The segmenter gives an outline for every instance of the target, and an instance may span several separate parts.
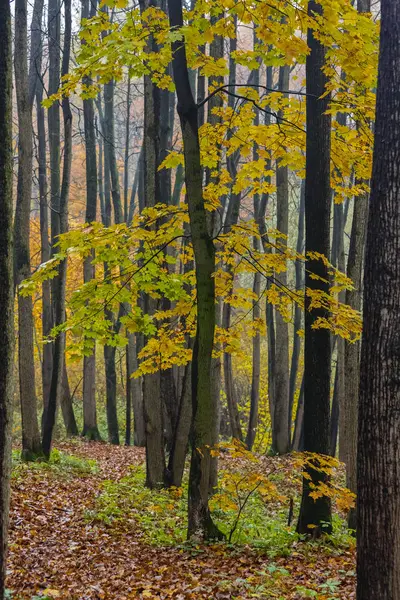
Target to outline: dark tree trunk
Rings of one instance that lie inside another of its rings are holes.
[[[12,200],[13,180],[12,112],[12,39],[10,5],[8,0],[0,0],[0,79],[1,83],[0,92],[0,219],[1,224],[0,233],[0,325],[2,333],[2,342],[0,348],[0,511],[0,597],[4,598],[6,569],[7,539],[9,504],[9,489],[11,454],[12,399],[13,397],[12,382],[14,335],[13,295],[14,291],[13,276],[13,204]]]
[[[399,600],[400,596],[400,410],[400,233],[400,94],[400,0],[381,0],[381,27],[377,93],[374,153],[367,233],[363,303],[364,325],[362,341],[359,411],[357,488],[358,493],[357,544],[357,600]]]
[[[211,465],[212,458],[207,447],[211,445],[213,437],[213,426],[217,417],[218,409],[216,399],[213,395],[211,381],[212,355],[215,321],[215,288],[213,275],[215,268],[215,249],[207,225],[207,219],[202,191],[202,175],[198,129],[198,110],[191,91],[184,43],[179,41],[172,44],[173,56],[173,71],[178,101],[178,111],[180,118],[184,149],[186,190],[196,270],[197,310],[197,328],[192,361],[192,416],[191,439],[192,452],[189,479],[188,508],[188,537],[195,536],[202,538],[220,537],[220,533],[211,519],[208,502]],[[180,0],[169,0],[169,11],[170,25],[175,28],[183,26],[182,4]]]
[[[108,440],[110,444],[119,445],[119,431],[117,413],[117,406],[116,387],[117,383],[116,366],[116,347],[107,345],[104,348],[105,367],[106,387],[106,407],[108,431]],[[107,317],[112,319],[112,314]]]
[[[169,458],[168,467],[168,484],[171,486],[181,487],[186,457],[187,453],[192,413],[191,382],[191,363],[188,363],[185,368],[183,381],[176,429],[174,433],[172,446]]]
[[[93,98],[83,99],[83,108],[85,143],[86,169],[86,203],[85,222],[90,223],[96,221],[97,215],[97,168],[95,122],[94,105]],[[100,440],[100,434],[98,430],[96,403],[96,347],[94,343],[92,355],[84,356],[83,367],[83,428],[82,435],[92,440]],[[95,268],[92,263],[94,258],[94,251],[84,259],[83,272],[84,282],[87,283],[95,278]],[[86,19],[93,15],[95,9],[94,5],[89,13],[89,0],[82,0],[82,18]],[[93,80],[86,76],[83,81],[85,85],[90,86]],[[86,43],[82,39],[82,44]]]
[[[50,456],[52,437],[55,421],[57,404],[59,404],[62,392],[63,372],[65,359],[64,355],[65,345],[65,333],[61,332],[57,336],[54,343],[53,366],[49,400],[47,410],[45,414],[43,432],[43,451],[46,457]],[[62,183],[60,196],[57,229],[61,235],[68,230],[68,202],[70,183],[72,156],[72,114],[70,108],[69,98],[65,97],[62,101],[62,107],[64,127],[64,154]],[[57,276],[53,279],[54,324],[59,327],[65,320],[65,296],[67,265],[66,258],[59,265]],[[62,76],[68,75],[71,46],[71,0],[64,0],[65,19],[64,40],[62,67]]]
[[[14,279],[17,286],[26,278],[30,276],[30,221],[32,178],[32,111],[33,97],[29,92],[28,69],[27,22],[27,0],[16,0],[15,9],[15,56],[14,61],[16,90],[18,114],[18,172],[17,197],[14,230]],[[32,308],[32,298],[18,295],[18,348],[19,370],[19,386],[22,420],[22,457],[26,460],[34,460],[41,452],[41,443],[37,412],[37,403],[35,383],[34,344],[34,326]]]
[[[68,376],[65,359],[63,362],[63,366],[62,387],[60,395],[60,401],[61,409],[66,430],[67,437],[71,437],[78,436],[79,433],[73,409],[73,405],[71,392],[69,384]]]
[[[143,393],[144,415],[146,431],[146,482],[149,488],[162,486],[165,482],[166,470],[164,448],[164,430],[163,407],[161,395],[161,379],[160,372],[143,376]],[[160,175],[158,168],[160,161],[160,141],[161,131],[160,114],[161,104],[160,91],[147,74],[144,78],[144,203],[146,207],[153,206],[161,201]],[[157,308],[157,300],[146,294],[144,298],[144,310],[146,314],[153,315]],[[155,0],[141,0],[140,6],[141,12],[151,6],[159,6],[159,2]],[[148,44],[149,51],[158,52],[158,47],[153,35],[149,37]]]
[[[97,106],[99,114],[104,141],[104,202],[103,223],[104,227],[110,227],[112,220],[112,202],[114,207],[114,223],[122,223],[122,213],[118,173],[115,150],[114,127],[114,82],[108,82],[104,88],[104,114],[100,98],[98,98]],[[119,431],[117,413],[117,394],[116,385],[115,346],[104,346],[105,375],[106,381],[106,406],[108,437],[110,443],[119,444]],[[121,326],[118,314],[117,318],[106,306],[105,311],[106,319],[111,323],[111,327],[114,333],[118,333]],[[104,262],[104,277],[106,281],[111,275],[108,264]]]
[[[283,318],[279,311],[275,311],[276,351],[275,378],[274,403],[273,434],[273,449],[279,454],[286,454],[290,448],[291,414],[289,416],[289,335],[288,324]],[[277,228],[279,232],[287,236],[289,224],[289,172],[287,166],[282,166],[278,160],[276,168],[277,202]],[[282,66],[279,71],[279,91],[289,90],[290,66]],[[276,279],[284,289],[287,285],[287,272],[285,271],[276,275]],[[287,237],[279,240],[284,252],[287,245]],[[281,110],[278,115],[278,120],[283,117]]]
[[[43,95],[43,90],[42,83],[38,81],[36,95],[37,134],[38,140],[38,170],[39,186],[40,220],[41,258],[41,264],[50,259],[51,251],[49,237],[49,217],[46,154],[45,113],[42,105]],[[52,344],[46,343],[43,346],[42,357],[42,388],[43,408],[47,407],[50,390],[53,359]],[[42,283],[42,335],[45,340],[50,334],[53,322],[51,300],[51,282],[47,280]]]
[[[325,92],[327,78],[323,71],[325,60],[325,49],[309,28],[308,33],[308,44],[310,51],[306,61],[307,95],[306,104],[307,118],[305,206],[306,240],[306,253],[317,252],[329,258],[331,193],[330,186],[330,151],[331,117],[326,112],[329,106],[329,96],[321,97]],[[304,449],[310,453],[329,454],[330,388],[331,362],[330,333],[325,329],[313,329],[313,325],[318,316],[326,317],[326,312],[320,309],[309,311],[310,299],[307,293],[307,289],[327,292],[329,288],[327,268],[321,260],[306,260],[305,325],[304,422]],[[302,499],[297,529],[299,533],[310,534],[310,524],[315,526],[311,532],[315,536],[331,531],[331,508],[330,501],[326,496],[315,500],[309,496],[310,491],[309,480],[304,477]],[[313,469],[308,469],[308,474],[314,484],[326,480],[326,476]],[[322,14],[321,6],[312,0],[308,4],[309,15]],[[319,279],[313,279],[310,275],[317,275]]]

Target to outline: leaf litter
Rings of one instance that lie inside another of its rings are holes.
[[[15,599],[28,600],[34,596],[64,600],[126,600],[151,598],[155,600],[248,600],[252,598],[300,600],[306,598],[350,600],[355,597],[355,550],[342,548],[334,552],[324,551],[322,546],[295,542],[289,556],[271,558],[259,550],[244,546],[229,547],[219,543],[200,546],[163,547],[151,545],[133,518],[128,518],[112,525],[87,518],[101,492],[101,485],[105,480],[119,481],[132,469],[143,464],[145,457],[143,448],[118,447],[100,443],[67,442],[58,444],[58,450],[65,454],[96,461],[96,469],[39,468],[35,465],[23,465],[12,478],[9,549],[7,583]]]

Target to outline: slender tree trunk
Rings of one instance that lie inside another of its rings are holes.
[[[84,132],[85,137],[86,175],[86,206],[85,221],[89,224],[97,220],[97,171],[95,126],[94,103],[92,98],[83,99]],[[96,398],[96,347],[94,343],[92,355],[84,356],[83,367],[83,428],[82,435],[92,440],[101,439],[97,423]],[[93,251],[84,259],[83,272],[84,282],[88,283],[95,278],[95,269],[93,262],[95,256]],[[82,0],[82,18],[86,19],[93,15],[96,9],[92,6],[91,14],[89,13],[89,0]],[[91,78],[85,77],[83,83],[89,87],[92,83]],[[82,44],[86,43],[82,39]]]
[[[289,337],[288,324],[283,318],[278,309],[275,313],[276,349],[274,411],[274,420],[273,449],[280,454],[286,454],[290,448],[291,416],[289,412]],[[282,166],[278,160],[276,171],[277,197],[277,230],[286,237],[281,239],[280,243],[283,252],[286,251],[289,220],[289,174],[287,166]],[[289,90],[290,66],[282,66],[279,72],[279,91]],[[284,289],[287,285],[287,271],[277,274],[276,279]],[[278,120],[283,117],[281,110],[278,115]]]
[[[293,410],[298,372],[301,346],[301,339],[297,332],[301,329],[302,315],[302,310],[296,302],[294,309],[293,334],[293,346],[291,362],[289,385],[289,418],[290,420]],[[305,208],[304,203],[305,190],[304,179],[301,183],[300,196],[299,216],[298,225],[298,234],[296,248],[296,252],[300,254],[303,252],[304,240],[304,212]],[[296,261],[295,266],[295,283],[297,292],[304,288],[304,268],[301,261]],[[293,433],[293,441],[295,436]],[[297,423],[297,414],[296,421]]]
[[[341,461],[345,460],[347,440],[347,423],[345,419],[345,384],[344,380],[345,368],[345,340],[337,335],[336,344],[336,366],[331,418],[330,449],[332,456],[336,456],[337,440],[338,431],[340,432],[339,441],[339,458]],[[345,272],[344,236],[345,222],[345,216],[343,204],[334,204],[334,219],[331,262],[341,272]],[[338,296],[339,302],[344,303],[345,299],[345,292],[340,292]]]
[[[100,99],[98,105],[104,140],[104,202],[105,206],[103,223],[107,228],[112,224],[112,205],[114,209],[114,220],[116,224],[121,223],[123,218],[120,194],[119,177],[115,149],[114,120],[114,80],[104,85],[104,113],[103,115]],[[103,350],[105,365],[106,389],[106,406],[108,437],[110,443],[119,444],[119,432],[116,402],[117,398],[116,383],[115,347],[106,345]],[[117,333],[121,325],[119,317],[115,318],[113,312],[106,308],[105,313],[106,317],[112,324],[113,331]],[[105,262],[104,267],[104,277],[106,281],[110,276],[110,270]]]
[[[41,83],[38,83],[36,94],[36,106],[38,141],[38,161],[39,183],[40,221],[41,257],[41,263],[47,262],[50,259],[51,251],[49,239],[49,220],[47,175],[46,158],[46,144],[45,121],[44,109],[42,105],[43,95],[43,88]],[[50,390],[53,359],[52,344],[46,343],[43,346],[42,359],[42,387],[43,407],[47,407]],[[42,283],[42,337],[46,340],[50,334],[52,327],[51,282],[47,280]]]
[[[61,409],[66,430],[67,436],[70,437],[78,436],[79,433],[73,409],[73,400],[70,389],[67,370],[66,362],[64,358],[63,370],[62,383],[62,387],[60,397],[60,401]]]
[[[346,399],[343,418],[347,421],[347,444],[345,460],[346,466],[346,485],[353,493],[357,493],[357,446],[360,358],[360,342],[345,345],[345,367],[344,382]],[[346,291],[346,304],[357,310],[361,310],[362,271],[363,267],[365,244],[365,238],[368,210],[368,193],[354,198],[353,216],[346,275],[353,281],[354,289]],[[358,0],[357,7],[359,12],[371,12],[371,0]],[[357,518],[356,509],[350,509],[348,519],[348,527],[355,531]]]
[[[325,60],[325,49],[309,28],[308,33],[308,44],[310,51],[306,61],[307,95],[306,104],[307,118],[305,206],[306,240],[306,253],[317,252],[329,257],[331,192],[330,187],[330,149],[331,117],[326,112],[329,105],[329,96],[321,97],[325,92],[327,78],[323,71]],[[321,309],[309,311],[310,300],[307,289],[327,292],[329,287],[327,269],[323,261],[308,259],[306,265],[305,320],[305,363],[304,386],[304,447],[306,451],[321,454],[329,454],[330,386],[331,364],[330,335],[327,329],[314,329],[313,324],[319,316],[325,317],[326,313]],[[331,530],[331,510],[330,501],[326,496],[315,500],[310,497],[310,481],[306,476],[303,480],[303,491],[299,519],[297,528],[300,533],[310,534],[310,525],[314,525],[312,532],[315,537]],[[314,484],[326,480],[326,476],[309,467],[306,473]],[[309,15],[322,14],[322,6],[311,0],[308,4]],[[314,279],[311,275],[317,275],[319,279]]]
[[[400,167],[400,0],[381,0],[381,27],[377,93],[374,154],[369,209],[365,263],[363,308],[364,322],[362,342],[359,411],[357,488],[358,492],[357,545],[357,600],[400,600],[400,594],[400,410],[400,233]]]
[[[13,180],[12,114],[12,39],[10,5],[8,0],[0,0],[0,80],[2,84],[0,88],[0,220],[0,325],[2,333],[2,342],[0,348],[0,506],[0,598],[4,597],[5,587],[9,501],[9,492],[11,452],[12,406],[13,391],[12,386],[14,338],[14,307],[13,258],[13,204],[12,200]]]
[[[197,328],[192,361],[192,416],[191,439],[192,453],[189,480],[188,515],[188,537],[196,536],[200,538],[220,537],[220,533],[211,519],[208,503],[211,464],[212,458],[209,451],[213,438],[213,425],[217,417],[218,409],[215,396],[213,396],[211,383],[212,355],[215,321],[215,287],[213,275],[215,268],[215,250],[207,225],[207,219],[202,191],[202,171],[200,161],[200,149],[198,131],[198,110],[191,91],[186,56],[185,45],[179,41],[172,44],[173,56],[173,71],[178,101],[178,111],[180,118],[184,149],[186,186],[190,223],[196,268],[197,314]],[[169,15],[171,27],[177,28],[183,25],[182,5],[181,0],[169,0]]]
[[[30,219],[32,176],[32,104],[30,100],[28,76],[27,17],[27,0],[17,0],[15,6],[15,53],[14,61],[18,116],[18,172],[17,197],[14,230],[14,243],[15,253],[14,258],[15,282],[17,286],[26,278],[30,276]],[[26,460],[34,460],[41,452],[41,443],[37,412],[37,404],[35,382],[34,349],[34,326],[32,308],[32,298],[18,295],[18,348],[19,370],[19,385],[22,419],[22,457]]]
[[[52,438],[57,406],[61,397],[64,365],[65,333],[61,332],[57,336],[54,344],[53,367],[48,409],[45,415],[43,431],[43,451],[46,457],[50,456]],[[68,96],[62,99],[62,107],[64,126],[64,150],[63,173],[58,215],[59,223],[57,227],[61,235],[68,230],[68,202],[70,183],[72,156],[72,115]],[[67,265],[65,258],[59,265],[58,274],[53,281],[53,303],[55,308],[54,319],[55,326],[61,325],[65,320],[65,296]],[[62,68],[62,76],[68,75],[71,47],[71,0],[64,0],[65,23]]]
[[[164,434],[163,411],[160,384],[160,372],[143,376],[143,392],[144,414],[146,430],[146,483],[149,488],[162,486],[165,482],[166,472],[164,449]],[[147,74],[144,78],[144,202],[146,207],[153,206],[161,201],[160,176],[158,170],[160,158],[160,91]],[[144,298],[144,312],[149,315],[153,315],[157,307],[157,300],[146,294]],[[140,7],[142,12],[150,6],[158,6],[157,2],[152,0],[141,0]],[[155,38],[151,36],[148,41],[148,47],[150,51],[157,52],[158,48]]]
[[[186,457],[187,453],[192,413],[191,382],[191,363],[188,363],[185,368],[182,388],[176,429],[174,433],[172,446],[169,458],[168,467],[168,484],[171,486],[181,487]]]

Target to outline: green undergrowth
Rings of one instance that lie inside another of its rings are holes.
[[[55,448],[53,449],[49,460],[39,459],[35,461],[26,462],[21,459],[21,450],[12,450],[12,479],[24,476],[27,470],[50,471],[62,475],[67,475],[78,476],[94,474],[98,473],[98,468],[96,460],[84,458],[74,455],[67,454]]]
[[[111,527],[124,527],[127,522],[134,522],[143,535],[147,543],[157,546],[187,546],[186,538],[187,520],[187,475],[181,488],[151,490],[145,487],[145,467],[131,467],[129,474],[118,481],[106,481],[102,483],[101,492],[97,498],[93,510],[87,512],[86,517],[89,522],[102,522]],[[232,548],[245,545],[261,551],[272,558],[291,555],[294,544],[300,541],[300,537],[295,530],[295,518],[291,526],[287,525],[288,509],[285,503],[268,503],[259,493],[251,494],[229,542],[229,537],[238,514],[234,507],[228,503],[219,507],[216,502],[212,514],[215,522],[226,537],[226,545]],[[334,519],[334,533],[322,541],[308,542],[310,549],[318,549],[319,545],[329,552],[337,553],[355,543],[346,530],[344,521],[335,514]],[[299,499],[295,501],[296,508]]]

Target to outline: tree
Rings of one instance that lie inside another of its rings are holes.
[[[57,406],[61,398],[64,369],[65,331],[59,331],[54,343],[53,366],[49,400],[44,420],[43,433],[43,451],[46,457],[50,456],[51,446]],[[62,182],[58,209],[56,229],[62,234],[68,230],[68,204],[72,157],[72,115],[68,96],[62,99],[62,107],[64,127],[64,149]],[[65,322],[65,298],[67,267],[67,261],[65,257],[59,264],[57,276],[54,278],[53,285],[54,325],[59,328]],[[63,51],[62,68],[61,72],[62,76],[66,76],[69,70],[69,66],[71,47],[71,0],[64,1],[65,19],[64,44]]]
[[[0,597],[4,598],[6,567],[7,539],[9,504],[9,490],[11,450],[12,399],[13,395],[12,382],[14,335],[13,295],[14,291],[13,278],[13,205],[12,200],[13,178],[12,110],[12,42],[10,5],[8,0],[0,0],[0,79],[1,83],[0,95],[0,221],[2,225],[0,229],[0,323],[2,334],[2,341],[0,349]]]
[[[185,46],[179,41],[172,43],[173,59],[173,72],[178,102],[177,108],[180,119],[184,149],[186,190],[196,270],[197,310],[197,325],[192,364],[192,416],[191,441],[192,450],[189,480],[188,519],[188,536],[198,536],[202,538],[220,537],[220,532],[212,521],[208,504],[210,473],[212,458],[208,446],[212,445],[213,425],[217,416],[217,404],[212,392],[211,376],[213,343],[215,323],[215,286],[213,276],[215,268],[215,251],[212,239],[209,233],[202,189],[202,171],[200,161],[200,150],[198,128],[198,111],[190,85]],[[169,17],[171,28],[183,27],[182,0],[170,0],[168,4]]]
[[[325,261],[307,253],[317,253],[329,257],[331,189],[330,188],[330,162],[331,118],[327,111],[329,104],[329,95],[325,94],[328,80],[323,70],[326,51],[323,45],[314,35],[313,29],[309,28],[307,40],[310,51],[306,61],[307,94],[306,105],[307,117],[305,203],[305,226],[306,230],[305,247],[307,260],[306,267],[304,377],[304,450],[312,453],[329,454],[330,386],[331,358],[330,335],[328,329],[312,328],[318,316],[326,317],[326,311],[321,308],[310,310],[312,298],[310,291],[328,292],[329,286],[327,267]],[[308,467],[307,476],[303,480],[303,491],[299,519],[297,528],[300,533],[310,533],[310,525],[314,526],[312,532],[316,536],[331,529],[331,510],[329,498],[325,497],[315,500],[310,497],[310,478],[314,485],[326,479],[326,475]],[[322,14],[322,6],[311,0],[308,4],[308,12],[310,16]]]
[[[90,223],[96,221],[97,211],[97,172],[95,126],[94,103],[92,98],[83,99],[86,164],[86,205],[85,222]],[[88,356],[84,356],[83,373],[83,428],[82,435],[88,438],[96,440],[100,439],[97,422],[96,401],[96,348],[94,343],[92,353]],[[84,282],[89,282],[94,278],[95,270],[93,263],[94,251],[84,261],[83,272]],[[82,0],[82,19],[89,19],[89,0]],[[85,85],[90,86],[93,81],[87,76],[84,80]],[[92,5],[92,13],[96,11]]]
[[[19,285],[24,279],[30,276],[30,221],[32,178],[32,109],[34,96],[30,91],[28,81],[27,11],[27,0],[17,0],[15,7],[15,57],[14,61],[18,115],[18,172],[17,195],[14,231],[15,247],[15,284]],[[35,379],[32,298],[18,295],[18,348],[19,370],[19,388],[22,418],[22,455],[25,460],[35,460],[41,452],[41,444],[37,412]],[[37,50],[33,46],[32,51]]]
[[[289,415],[289,335],[288,326],[280,312],[276,311],[275,323],[276,345],[275,379],[274,402],[273,433],[273,449],[280,454],[286,454],[290,448],[291,415]],[[286,248],[289,224],[289,171],[287,166],[283,165],[278,160],[276,168],[277,206],[277,230],[285,236],[280,242],[282,249]],[[289,66],[282,66],[279,71],[279,90],[283,93],[289,89],[290,73]],[[277,276],[277,280],[285,289],[287,285],[287,272],[285,271]],[[281,110],[278,119],[284,117]]]
[[[358,418],[359,382],[360,362],[360,342],[345,345],[345,370],[344,377],[346,401],[343,408],[346,414],[342,417],[346,425],[346,432],[347,436],[344,460],[346,464],[346,485],[352,492],[356,493],[357,487],[357,452]],[[357,310],[361,310],[362,300],[362,286],[363,266],[365,250],[365,239],[368,210],[368,193],[366,192],[354,198],[354,207],[347,267],[347,275],[353,281],[354,289],[346,291],[346,304]],[[371,6],[370,0],[358,0],[357,8],[360,13],[369,13]],[[352,509],[349,513],[348,522],[349,528],[354,530],[356,526],[356,510]],[[358,128],[363,127],[360,122]]]
[[[357,544],[357,600],[398,600],[400,596],[400,511],[400,447],[399,443],[400,421],[400,381],[398,376],[400,369],[400,257],[399,242],[400,220],[400,174],[399,170],[400,150],[400,97],[398,91],[400,87],[400,0],[382,0],[381,7],[382,12],[377,94],[374,153],[367,233],[364,281],[364,324],[362,340],[359,409],[357,489],[358,493]]]
[[[164,440],[163,409],[161,398],[160,372],[143,375],[143,402],[146,433],[146,481],[148,486],[152,488],[164,484],[166,472],[165,467]],[[160,100],[160,90],[152,81],[150,75],[144,75],[144,138],[143,142],[144,152],[144,201],[145,207],[151,207],[161,201],[160,174],[158,170],[160,163],[160,111],[161,107]],[[149,294],[144,294],[144,311],[149,315],[153,315],[157,307],[157,300]],[[142,13],[150,7],[156,7],[160,4],[152,0],[141,0],[140,9]],[[151,35],[147,41],[148,51],[157,52],[158,48],[155,36]]]

